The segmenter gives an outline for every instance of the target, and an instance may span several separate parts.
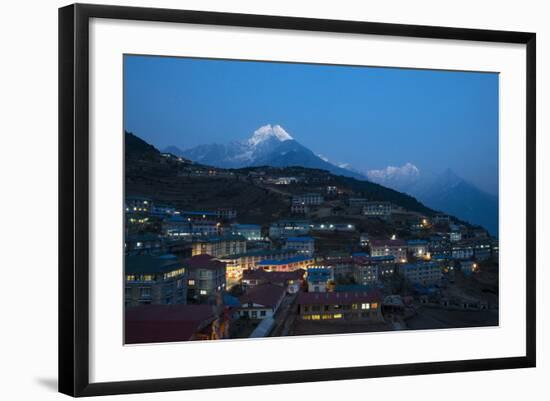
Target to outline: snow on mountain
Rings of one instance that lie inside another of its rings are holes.
[[[392,166],[388,166],[382,169],[369,170],[364,173],[368,178],[371,181],[388,187],[402,192],[411,193],[413,187],[416,187],[421,177],[420,170],[413,164],[409,162],[400,167]]]
[[[294,139],[294,138],[279,125],[272,126],[268,124],[261,127],[256,130],[251,138],[249,138],[247,142],[249,145],[254,147],[270,139],[275,138],[281,142]]]
[[[441,173],[431,176],[422,175],[419,169],[413,163],[407,163],[400,167],[390,166],[377,170],[370,170],[365,173],[371,181],[413,196],[429,207],[448,213],[471,223],[481,225],[494,235],[498,235],[498,198],[493,195],[486,193],[457,175],[453,170],[447,169]]]
[[[410,179],[416,179],[420,177],[420,170],[413,164],[407,161],[403,166],[399,167],[393,166],[387,166],[386,168],[377,170],[368,170],[366,173],[367,177],[372,181],[381,183],[393,180]]]
[[[266,165],[279,167],[294,166],[323,169],[338,175],[344,175],[363,180],[367,178],[361,173],[342,168],[328,161],[326,157],[316,154],[296,141],[282,126],[267,124],[255,130],[250,138],[240,141],[235,141],[224,144],[207,144],[199,145],[193,148],[180,151],[178,155],[202,164],[225,168],[236,168]]]

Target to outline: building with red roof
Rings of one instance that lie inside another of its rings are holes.
[[[240,316],[242,317],[254,319],[261,319],[270,318],[274,316],[286,294],[286,289],[282,286],[268,283],[268,284],[257,285],[247,291],[244,295],[239,298],[241,305],[239,312]]]
[[[305,270],[301,269],[288,272],[270,271],[266,271],[262,269],[256,269],[254,270],[246,270],[243,272],[242,285],[245,290],[253,288],[256,286],[266,284],[268,283],[282,286],[290,293],[296,293],[304,282]]]
[[[304,320],[367,320],[378,321],[382,320],[381,309],[381,303],[382,297],[379,291],[373,290],[371,291],[345,292],[314,292],[300,293],[298,297],[299,311],[300,318]]]
[[[172,342],[195,340],[209,338],[211,329],[211,325],[215,318],[215,308],[211,305],[143,305],[132,308],[128,308],[125,312],[125,344]]]

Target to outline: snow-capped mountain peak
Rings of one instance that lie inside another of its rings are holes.
[[[377,182],[385,182],[389,180],[396,179],[417,179],[420,175],[420,170],[413,164],[409,162],[400,167],[392,166],[387,166],[386,168],[378,170],[371,170],[367,171],[367,175],[370,180]]]
[[[284,128],[279,125],[275,125],[267,124],[257,129],[254,133],[252,137],[248,139],[247,143],[251,146],[256,146],[261,143],[272,138],[275,138],[282,142],[293,139],[293,137],[284,130]]]

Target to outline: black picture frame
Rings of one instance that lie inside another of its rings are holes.
[[[59,391],[72,396],[88,396],[274,384],[457,372],[535,367],[536,362],[536,259],[535,149],[536,143],[536,37],[535,33],[409,25],[226,13],[97,5],[73,4],[59,9]],[[519,357],[420,363],[243,374],[95,383],[89,382],[89,230],[89,134],[88,130],[89,90],[88,66],[89,56],[89,22],[91,18],[100,18],[247,27],[427,38],[526,44],[526,149],[527,153],[526,270],[526,355]]]

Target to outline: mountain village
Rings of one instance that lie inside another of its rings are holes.
[[[132,134],[126,133],[125,260],[125,343],[140,343],[343,333],[498,325],[498,240],[484,229],[447,214],[432,210],[411,197],[379,185],[323,169],[289,164],[227,168],[215,167],[168,152],[160,152]],[[280,129],[269,129],[250,139],[255,147],[272,138],[273,131],[277,141],[290,145],[292,141]],[[260,160],[268,160],[265,152]]]

